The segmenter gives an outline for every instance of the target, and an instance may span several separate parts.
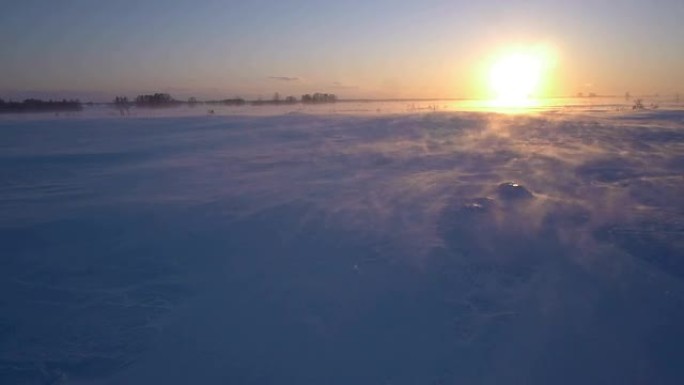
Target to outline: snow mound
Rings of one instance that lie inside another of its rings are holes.
[[[504,201],[510,202],[515,201],[523,201],[533,199],[534,195],[525,187],[517,183],[513,182],[505,182],[498,185],[497,190],[497,194],[500,199]]]

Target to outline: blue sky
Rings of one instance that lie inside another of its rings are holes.
[[[107,99],[114,95],[164,90],[181,96],[220,97],[242,96],[251,97],[317,91],[333,92],[346,97],[478,97],[482,92],[480,74],[487,58],[510,45],[543,45],[552,47],[557,56],[549,94],[572,94],[579,92],[621,93],[625,91],[673,93],[684,90],[684,2],[675,0],[643,1],[457,1],[287,1],[260,0],[248,1],[196,1],[156,0],[101,2],[78,0],[47,1],[27,0],[4,4],[0,17],[0,98],[28,92],[43,94],[74,94]]]

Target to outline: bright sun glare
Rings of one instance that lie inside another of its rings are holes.
[[[539,96],[544,81],[545,73],[549,65],[549,56],[542,51],[522,50],[505,53],[494,61],[489,71],[489,85],[494,95],[493,104],[500,107],[526,107],[535,105],[535,97]]]

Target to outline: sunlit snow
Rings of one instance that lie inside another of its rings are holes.
[[[627,383],[680,384],[684,376],[684,196],[684,110],[670,105],[649,112],[592,103],[513,114],[467,108],[449,108],[446,102],[343,104],[299,111],[227,109],[209,115],[204,108],[126,113],[102,107],[72,115],[3,116],[0,120],[0,384],[534,384]]]

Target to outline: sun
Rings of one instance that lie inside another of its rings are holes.
[[[534,105],[535,99],[539,94],[545,80],[545,74],[550,62],[548,55],[540,50],[532,50],[518,49],[504,54],[494,60],[489,70],[489,86],[493,95],[493,104],[497,106],[510,107],[523,107]]]

